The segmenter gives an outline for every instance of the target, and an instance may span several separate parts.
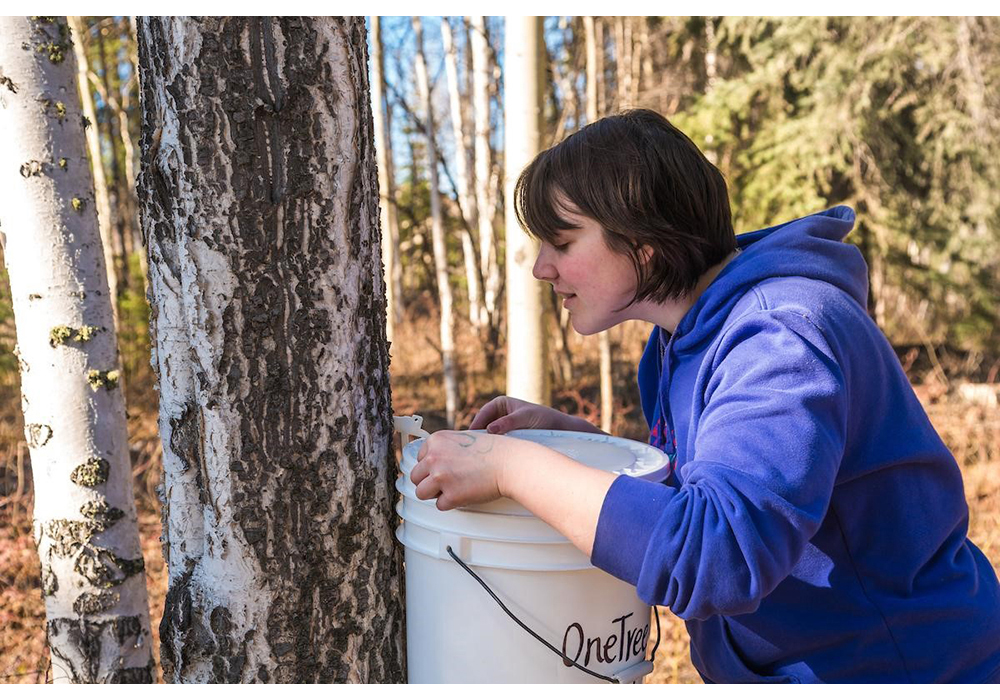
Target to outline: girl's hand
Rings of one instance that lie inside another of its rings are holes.
[[[500,436],[460,431],[439,431],[426,438],[417,455],[417,462],[409,477],[416,486],[416,496],[421,499],[437,498],[437,509],[443,510],[495,500],[504,495],[503,484],[504,467],[508,459],[522,441]]]
[[[602,432],[583,419],[572,417],[554,409],[507,396],[500,396],[491,400],[480,409],[470,425],[470,430],[484,429],[489,433],[502,434],[518,429],[538,429],[571,430],[586,432]]]

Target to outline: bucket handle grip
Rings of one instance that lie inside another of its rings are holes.
[[[567,666],[572,666],[590,675],[613,684],[628,683],[652,670],[655,654],[660,641],[660,626],[657,606],[653,606],[656,616],[657,640],[651,653],[650,659],[633,665],[609,677],[596,672],[578,664],[570,659],[515,616],[492,590],[462,559],[458,557],[450,545],[446,547],[447,553],[471,576],[482,586],[507,615],[534,638],[562,659],[563,663]]]

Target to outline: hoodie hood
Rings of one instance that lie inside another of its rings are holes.
[[[675,331],[673,349],[680,353],[697,348],[707,337],[712,337],[726,320],[731,310],[749,289],[766,279],[778,277],[802,277],[826,282],[843,290],[863,306],[867,304],[868,285],[867,268],[860,250],[856,246],[842,242],[854,226],[855,213],[849,206],[837,206],[825,211],[775,226],[737,236],[737,245],[741,252],[722,270],[683,318]]]

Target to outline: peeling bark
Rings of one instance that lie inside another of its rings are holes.
[[[98,331],[115,327],[96,212],[85,203],[92,198],[93,182],[87,162],[83,120],[75,83],[76,63],[65,17],[0,18],[0,63],[19,88],[0,103],[0,192],[4,192],[5,261],[8,267],[18,341],[26,437],[31,453],[35,487],[34,532],[39,554],[53,677],[56,682],[152,682],[153,676],[147,596],[132,489],[124,401],[116,387],[118,354],[115,333]],[[99,382],[100,392],[94,392],[88,382]]]
[[[385,296],[378,237],[378,199],[363,19],[357,18],[142,18],[138,18],[142,121],[140,191],[142,226],[148,242],[154,358],[160,396],[160,430],[164,448],[163,529],[170,584],[160,631],[163,677],[169,682],[402,682],[405,678],[402,557],[394,538],[392,425],[385,326]]]

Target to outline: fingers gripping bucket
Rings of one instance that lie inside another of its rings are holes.
[[[395,485],[401,496],[396,508],[403,521],[395,534],[405,548],[408,680],[412,683],[539,683],[638,682],[653,669],[645,658],[650,631],[650,607],[638,599],[634,587],[591,566],[589,559],[559,533],[509,498],[445,512],[438,511],[434,500],[420,501],[410,478],[422,440],[404,445],[400,476]],[[666,478],[667,457],[659,450],[638,442],[597,434],[544,430],[518,430],[510,436],[535,441],[592,467],[652,480]],[[419,422],[400,428],[404,434],[419,434]]]

